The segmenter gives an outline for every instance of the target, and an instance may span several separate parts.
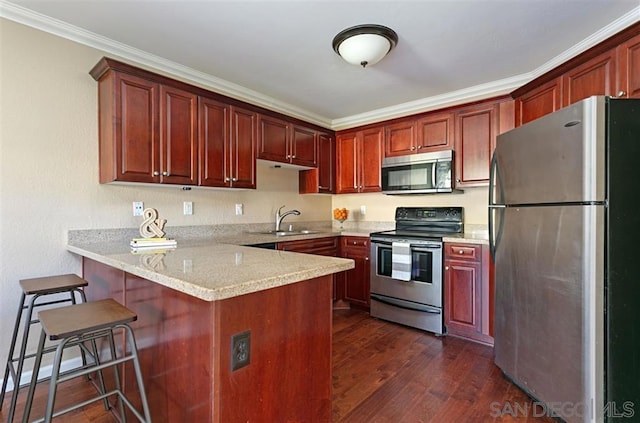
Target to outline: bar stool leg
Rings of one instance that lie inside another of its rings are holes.
[[[53,414],[59,376],[62,358],[64,349],[70,338],[68,338],[61,341],[58,345],[56,349],[53,365],[51,379],[50,378],[49,390],[46,408],[45,412],[44,423],[50,423],[53,417]],[[43,330],[43,334],[46,338],[46,335]],[[40,351],[40,356],[43,354]]]
[[[138,352],[132,328],[127,325],[122,325],[125,329],[131,350],[131,354],[134,356],[133,363],[137,381],[138,386],[140,393],[141,401],[144,413],[145,421],[149,423],[151,422],[151,417],[147,399],[141,370],[138,357]]]
[[[110,329],[109,332],[109,336],[108,336],[111,354],[111,360],[117,360],[114,338],[113,333],[113,329]],[[118,394],[118,406],[120,411],[120,415],[121,421],[126,422],[126,418],[125,414],[124,405],[121,397]],[[121,392],[122,392],[121,384],[119,375],[118,368],[114,368],[115,381],[116,385],[116,389]],[[126,348],[126,345],[123,347]]]
[[[21,295],[21,299],[12,336],[10,347],[5,368],[5,372],[2,385],[2,389],[0,392],[0,410],[1,410],[7,388],[8,382],[10,376],[14,385],[14,390],[17,383],[19,385],[19,380],[16,384],[16,374],[11,374],[12,365],[11,364],[13,358],[20,325],[21,318],[26,298],[24,291]],[[9,422],[11,419],[9,417]]]
[[[96,340],[92,338],[91,342],[92,346],[92,352],[95,362],[95,364],[99,366],[101,364],[99,358]],[[106,393],[106,389],[103,375],[102,370],[98,370],[98,380],[100,392],[102,394]],[[104,406],[107,411],[111,408],[108,401],[108,398],[104,398],[103,401]],[[88,375],[87,374],[87,378],[90,379]]]
[[[46,338],[46,334],[44,330],[42,330],[36,353],[34,367],[27,397],[22,422],[24,423],[28,423],[35,390],[37,382],[38,372],[40,368],[44,346]]]

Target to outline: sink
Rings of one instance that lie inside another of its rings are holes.
[[[273,230],[271,231],[257,232],[261,234],[266,234],[278,236],[291,236],[296,235],[313,234],[318,233],[318,231],[308,230],[286,231],[284,230],[278,231]]]

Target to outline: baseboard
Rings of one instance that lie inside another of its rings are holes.
[[[61,362],[61,372],[73,369],[82,366],[82,361],[81,357],[75,357]],[[51,376],[52,370],[53,365],[48,365],[40,368],[38,375],[38,381]],[[33,370],[22,373],[20,380],[20,386],[30,383],[32,376]],[[12,391],[14,387],[14,382],[10,377],[7,384],[7,392]],[[5,377],[9,377],[7,374]]]

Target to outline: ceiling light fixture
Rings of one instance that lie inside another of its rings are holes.
[[[398,42],[398,35],[391,29],[382,25],[368,24],[352,26],[342,31],[335,36],[332,43],[334,51],[349,63],[364,67],[373,65],[386,56],[395,46]]]

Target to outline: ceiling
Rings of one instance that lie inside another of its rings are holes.
[[[392,0],[388,1],[324,0],[252,1],[216,0],[14,0],[10,3],[0,0],[0,15],[104,50],[114,57],[119,57],[237,98],[335,129],[347,127],[506,93],[640,19],[640,0]],[[331,43],[335,34],[348,27],[364,23],[382,24],[395,30],[400,38],[397,47],[376,66],[363,68],[346,63],[332,49]]]

